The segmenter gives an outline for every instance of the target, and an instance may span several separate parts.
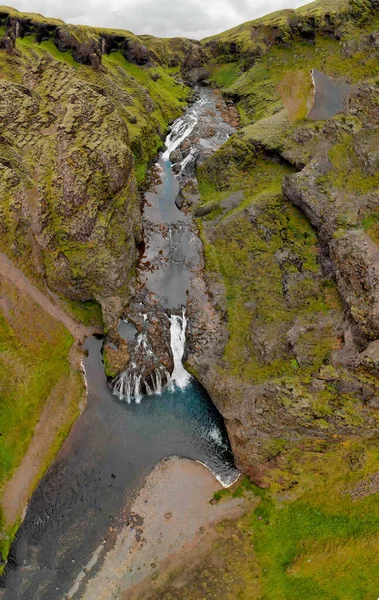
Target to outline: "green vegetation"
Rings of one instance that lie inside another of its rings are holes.
[[[253,65],[241,70],[241,64],[234,61],[222,64],[215,60],[210,64],[211,72],[211,82],[223,89],[224,93],[238,99],[238,105],[243,125],[271,116],[284,107],[289,108],[290,118],[294,120],[305,117],[310,107],[311,95],[311,86],[309,74],[313,67],[332,77],[345,77],[353,83],[359,81],[372,78],[377,71],[377,59],[374,54],[368,56],[357,47],[356,51],[346,56],[339,41],[318,34],[314,45],[301,41],[293,41],[289,47],[281,45],[274,46],[262,56],[256,59]],[[358,29],[356,33],[357,37],[367,33]],[[379,18],[375,15],[376,27]]]
[[[4,6],[0,6],[0,11],[8,14],[14,17],[29,18],[38,23],[46,24],[50,24],[63,25],[64,23],[61,19],[47,18],[40,14],[39,13],[21,12],[11,7],[2,5]]]
[[[327,174],[326,179],[329,183],[333,183],[338,189],[343,190],[348,193],[365,194],[379,188],[379,172],[372,174],[366,172],[362,159],[360,161],[354,147],[354,135],[344,134],[341,138],[332,148],[329,152],[329,157],[332,164],[332,168]],[[377,144],[377,136],[375,130],[371,134],[365,131],[364,134],[368,152],[374,149],[374,145]]]
[[[96,302],[92,301],[82,302],[78,302],[65,300],[65,305],[66,311],[72,315],[76,320],[82,323],[87,326],[92,326],[103,327],[103,322],[101,306]]]
[[[65,304],[67,312],[71,313],[74,318],[81,323],[88,326],[99,327],[103,327],[103,317],[100,304],[89,300],[88,302],[76,302],[68,300],[65,300]]]
[[[379,455],[374,443],[367,446],[351,440],[321,454],[301,448],[295,448],[282,459],[280,467],[272,471],[272,491],[260,492],[261,500],[254,512],[249,523],[262,575],[262,598],[300,599],[304,598],[362,600],[374,597],[377,593],[376,582],[379,571],[378,547],[379,515],[377,496],[379,489],[372,488],[374,493],[369,494],[354,492],[359,489],[358,482],[370,477],[378,466]],[[277,484],[278,479],[285,483]]]
[[[53,42],[52,40],[44,41],[39,44],[37,44],[33,35],[29,35],[22,38],[18,38],[17,45],[23,52],[35,52],[41,58],[49,56],[56,60],[64,63],[75,69],[79,69],[79,64],[75,62],[74,58],[70,52],[60,52]]]
[[[228,88],[237,80],[241,73],[241,69],[239,64],[235,62],[224,64],[219,65],[217,63],[212,70],[212,82],[219,88]]]
[[[137,181],[140,186],[144,182],[149,162],[158,152],[162,146],[163,135],[169,122],[180,114],[184,109],[190,90],[177,81],[174,75],[167,73],[165,69],[159,66],[147,69],[127,62],[120,52],[115,52],[103,57],[103,63],[109,70],[112,77],[130,96],[132,100],[124,111],[123,115],[129,130],[131,145],[136,167]]]
[[[155,591],[151,588],[151,600],[199,600],[220,597],[226,600],[271,600],[275,598],[282,600],[370,600],[377,597],[377,578],[379,574],[379,533],[378,476],[379,456],[376,439],[369,443],[363,443],[355,439],[329,446],[322,440],[313,439],[299,444],[294,444],[279,456],[265,478],[266,489],[255,487],[246,477],[234,487],[215,495],[219,502],[227,501],[232,497],[245,499],[246,514],[234,522],[226,521],[216,526],[218,535],[212,546],[197,546],[195,561],[189,553],[183,566]]]
[[[12,286],[4,281],[0,282],[0,295],[3,299],[0,314],[0,393],[1,400],[0,411],[0,489],[1,493],[26,453],[43,410],[48,400],[64,406],[65,417],[63,425],[59,426],[54,436],[54,440],[46,456],[41,457],[41,464],[29,491],[31,493],[51,463],[66,437],[79,413],[79,403],[82,398],[84,386],[80,371],[74,367],[70,358],[73,342],[73,338],[62,325],[49,316],[28,297],[24,296]],[[20,522],[6,524],[0,506],[0,555],[5,561],[11,544]]]
[[[246,143],[234,139],[199,169],[199,184],[203,202],[212,204],[213,210],[205,219],[206,228],[202,227],[208,273],[213,277],[220,278],[226,290],[228,313],[229,340],[224,353],[224,375],[233,374],[248,381],[263,381],[289,373],[293,376],[293,358],[285,348],[285,340],[281,341],[284,331],[288,331],[295,320],[312,322],[318,315],[333,309],[338,301],[333,284],[325,285],[320,276],[316,236],[305,217],[282,198],[281,190],[282,177],[291,171],[288,167],[251,155],[248,166],[239,164],[240,152],[246,161],[249,154]],[[336,341],[330,332],[321,340],[308,341],[311,367],[307,366],[298,370],[299,376],[320,367]],[[236,191],[244,192],[237,206],[229,203]],[[205,232],[212,226],[212,244],[208,243]],[[263,347],[272,347],[264,359]],[[223,156],[228,156],[226,171],[223,162]],[[286,281],[287,291],[283,296],[283,281]],[[215,168],[220,168],[218,178]],[[284,257],[278,262],[279,254]]]
[[[73,343],[73,338],[61,325],[57,323],[30,300],[19,295],[20,294],[3,282],[1,288],[7,299],[5,310],[0,316],[1,342],[0,379],[1,383],[0,392],[1,399],[0,420],[0,462],[2,466],[0,486],[3,486],[20,462],[27,449],[45,403],[57,383],[63,378],[67,378],[70,370],[69,351]]]
[[[372,240],[379,246],[379,212],[378,209],[375,213],[366,215],[362,221],[362,225],[364,229]]]

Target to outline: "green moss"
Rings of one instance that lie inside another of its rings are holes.
[[[79,65],[75,62],[71,53],[69,52],[60,52],[53,42],[51,40],[42,42],[37,44],[33,35],[29,35],[17,39],[17,48],[23,52],[21,53],[27,53],[31,51],[37,53],[38,56],[43,57],[49,56],[56,60],[67,64],[71,67],[78,69]]]
[[[144,181],[149,163],[162,147],[162,138],[169,122],[179,116],[183,111],[190,92],[189,88],[178,82],[174,76],[162,67],[148,68],[138,66],[127,62],[121,52],[115,52],[103,57],[103,63],[108,68],[111,75],[130,96],[130,101],[123,115],[129,131],[131,142],[131,147],[135,162],[137,181],[140,186]]]
[[[56,60],[63,62],[76,69],[80,68],[78,64],[74,59],[70,52],[60,52],[53,42],[50,40],[46,41],[40,43],[39,48],[45,51]]]
[[[369,450],[367,458],[351,471],[345,445],[341,446],[322,455],[302,450],[294,451],[273,474],[272,481],[281,481],[275,492],[275,483],[272,492],[265,492],[258,507],[251,516],[250,527],[262,575],[262,597],[267,598],[299,599],[310,598],[329,600],[343,598],[354,600],[368,599],[376,595],[375,582],[379,570],[378,549],[379,513],[376,494],[353,501],[349,495],[340,494],[345,490],[354,488],[354,483],[379,466],[377,450]],[[362,458],[362,448],[358,454]]]
[[[32,318],[33,304],[22,300],[13,306],[18,306],[18,314],[12,311],[12,316],[7,320],[0,314],[1,341],[0,345],[1,351],[0,369],[2,385],[0,387],[2,401],[0,413],[0,459],[2,466],[0,487],[6,482],[19,464],[27,449],[45,402],[53,388],[60,378],[68,376],[70,367],[69,358],[69,351],[73,343],[73,337],[60,325],[55,323],[36,308]],[[17,302],[14,293],[9,290],[11,302]]]
[[[210,80],[213,83],[219,88],[227,88],[233,84],[238,78],[240,74],[241,70],[239,63],[233,62],[232,63],[222,64],[221,65],[217,64],[212,71],[212,76]]]
[[[379,186],[379,173],[372,175],[365,173],[364,165],[359,159],[354,148],[354,135],[344,134],[341,138],[332,148],[329,153],[329,157],[333,165],[326,177],[327,181],[334,184],[338,188],[347,192],[354,193],[365,194],[371,191],[376,190]],[[376,138],[375,134],[370,136],[374,142]]]
[[[87,326],[92,326],[103,327],[103,322],[101,306],[95,301],[79,302],[65,300],[65,304],[67,311],[73,315],[75,319]]]
[[[286,107],[294,119],[302,118],[307,114],[311,100],[311,84],[309,74],[314,67],[332,77],[346,77],[353,82],[372,78],[376,71],[375,56],[365,57],[358,51],[347,57],[340,43],[336,40],[318,34],[315,45],[293,40],[289,47],[278,45],[271,47],[269,51],[255,60],[253,65],[246,68],[238,74],[239,65],[233,62],[229,65],[220,65],[216,62],[210,63],[211,79],[219,83],[224,92],[237,98],[243,125],[271,116]],[[241,61],[252,52],[251,43],[246,41],[247,47],[242,53]],[[366,33],[358,30],[349,35],[359,37]],[[227,76],[223,82],[224,69]]]
[[[362,221],[362,226],[372,240],[379,246],[379,210],[371,214],[366,214]]]
[[[225,168],[223,156],[228,150],[228,145],[209,162],[199,169],[199,183],[203,202],[225,207],[221,212],[216,207],[206,219],[211,225],[213,220],[218,221],[212,234],[212,245],[208,242],[205,227],[200,229],[205,245],[206,267],[209,274],[220,279],[225,286],[228,312],[229,340],[224,353],[225,371],[248,381],[262,381],[294,372],[294,357],[288,354],[287,350],[280,350],[280,331],[284,326],[288,330],[295,318],[309,320],[311,316],[330,311],[335,301],[330,285],[323,287],[318,261],[317,238],[304,216],[284,200],[281,194],[281,182],[289,167],[257,158],[253,168],[246,170],[239,160],[240,142],[236,145],[231,141],[231,147],[236,151],[232,159],[229,153]],[[320,339],[313,330],[303,334],[303,345],[308,348],[312,369],[323,363],[335,341],[334,336],[325,335]],[[262,349],[254,333],[260,331],[262,343],[271,345],[273,340],[277,339],[277,350],[272,351],[268,359],[262,359]],[[243,189],[244,193],[239,205],[228,209],[228,198],[231,192]],[[278,260],[278,252],[291,257],[280,266]],[[298,365],[296,376],[306,377],[307,369]],[[283,283],[286,279],[287,297],[283,295]],[[221,191],[216,188],[220,184],[227,189]],[[220,164],[220,179],[215,171]]]
[[[103,354],[104,369],[107,377],[113,380],[119,373],[119,370],[116,369],[114,365],[111,358],[108,353],[107,347],[105,347]]]

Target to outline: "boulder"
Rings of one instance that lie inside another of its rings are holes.
[[[374,342],[370,343],[366,350],[359,354],[357,361],[357,365],[361,366],[371,372],[374,376],[379,377],[379,340],[375,340]]]
[[[80,36],[76,35],[76,30],[67,26],[57,28],[56,30],[54,42],[57,48],[62,52],[71,51],[72,54],[75,61],[82,64],[90,65],[96,68],[99,68],[101,64],[101,51],[99,41],[93,39],[88,36]]]
[[[146,65],[149,61],[149,51],[147,47],[142,44],[138,41],[129,38],[125,40],[123,47],[123,54],[126,60],[131,63],[141,66]]]

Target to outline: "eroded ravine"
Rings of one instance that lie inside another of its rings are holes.
[[[146,195],[144,218],[146,250],[139,269],[139,288],[126,316],[127,323],[121,322],[119,332],[128,338],[132,356],[131,371],[124,377],[126,384],[117,386],[113,394],[104,375],[101,354],[102,340],[91,338],[87,342],[88,357],[85,362],[88,385],[88,405],[63,446],[55,462],[35,492],[11,552],[4,596],[8,600],[80,598],[85,586],[117,538],[117,533],[125,523],[133,498],[148,474],[159,461],[170,456],[186,457],[204,464],[227,486],[237,477],[224,423],[204,389],[183,370],[179,360],[184,348],[186,305],[194,301],[207,303],[205,287],[199,276],[202,258],[202,248],[191,216],[179,210],[175,203],[181,185],[193,179],[195,161],[217,149],[234,129],[224,122],[216,105],[217,99],[210,90],[203,89],[199,98],[173,126],[166,148],[155,168],[155,186]],[[170,160],[176,151],[178,178],[174,174]],[[170,385],[166,385],[169,373],[173,372]],[[174,366],[173,353],[177,359]]]

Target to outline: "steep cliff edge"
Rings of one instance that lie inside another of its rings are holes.
[[[186,56],[194,44],[186,40],[161,41],[154,38],[141,40],[128,32],[114,32],[71,26],[35,15],[23,14],[3,7],[0,11],[0,23],[3,29],[1,60],[1,93],[3,100],[1,150],[2,161],[1,248],[31,275],[46,281],[51,290],[72,301],[96,301],[102,305],[106,326],[113,323],[130,297],[131,280],[141,238],[140,202],[137,185],[143,182],[147,166],[157,151],[168,123],[182,111],[189,93],[178,74]]]
[[[144,181],[148,165],[159,149],[168,123],[183,111],[190,92],[180,72],[186,57],[194,43],[187,40],[140,39],[128,32],[75,27],[34,14],[24,14],[7,7],[0,7],[0,91],[1,95],[0,176],[0,326],[2,334],[0,363],[1,381],[0,440],[0,556],[5,560],[18,520],[31,493],[51,461],[84,403],[84,384],[80,367],[80,341],[93,330],[79,324],[111,327],[132,295],[134,270],[141,240],[141,200],[138,188]],[[71,324],[82,333],[74,338],[69,333]]]
[[[238,465],[264,485],[266,468],[275,464],[275,456],[307,439],[322,439],[333,445],[336,440],[377,437],[378,381],[377,377],[378,245],[378,103],[378,12],[372,3],[314,3],[293,11],[281,11],[204,41],[212,81],[237,103],[242,126],[223,148],[197,169],[202,203],[195,213],[204,215],[199,223],[205,245],[206,274],[216,310],[215,320],[217,333],[190,354],[189,363],[225,417]]]

